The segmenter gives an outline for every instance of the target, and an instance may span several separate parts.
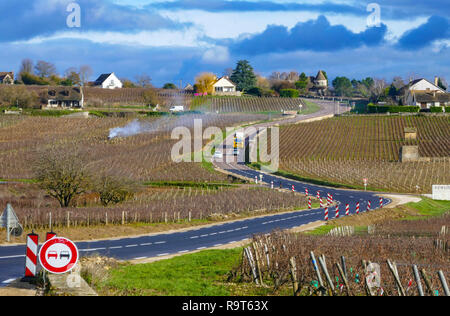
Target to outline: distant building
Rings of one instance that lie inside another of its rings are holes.
[[[310,91],[319,95],[325,95],[328,89],[328,80],[322,70],[319,70],[319,71],[315,78],[314,76],[310,77],[310,84],[312,85],[309,89]]]
[[[420,106],[422,110],[423,109],[429,109],[436,106],[450,106],[450,95],[444,90],[438,86],[438,79],[436,76],[434,84],[429,81],[425,79],[419,79],[412,81],[405,86],[400,90],[400,96],[402,99],[404,105]]]
[[[114,73],[110,73],[108,74],[104,74],[100,75],[98,79],[94,82],[93,86],[100,87],[104,89],[114,89],[119,88],[119,89],[123,87],[123,84]]]
[[[10,84],[10,85],[14,84],[14,73],[12,72],[0,72],[0,84]]]
[[[231,81],[228,76],[224,76],[216,80],[216,81],[213,86],[214,88],[213,94],[215,95],[224,96],[241,96],[241,92],[237,91],[237,87],[236,84]]]
[[[190,84],[187,84],[185,88],[184,87],[184,91],[188,91],[189,92],[194,91],[194,87]]]
[[[83,108],[84,104],[84,96],[83,92],[82,87],[53,87],[47,89],[47,90],[42,97],[42,102],[44,107],[49,108]]]

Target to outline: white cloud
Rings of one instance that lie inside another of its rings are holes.
[[[205,51],[202,58],[203,62],[208,63],[216,64],[219,63],[225,63],[229,62],[230,58],[230,54],[228,48],[226,47],[221,46],[217,46],[209,49]]]
[[[63,39],[84,40],[88,40],[94,43],[107,44],[116,44],[133,46],[134,45],[148,47],[208,47],[211,45],[200,39],[203,34],[196,29],[192,28],[184,30],[178,30],[174,31],[170,30],[144,31],[133,33],[111,32],[99,32],[91,31],[87,32],[67,31],[60,32],[54,35],[43,37],[37,37],[27,41],[15,42],[21,44],[39,44],[48,41]]]

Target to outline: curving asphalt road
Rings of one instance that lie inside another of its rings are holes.
[[[324,209],[308,210],[244,220],[181,232],[115,240],[84,242],[76,243],[82,256],[94,253],[123,260],[140,259],[178,254],[220,246],[244,240],[255,234],[268,233],[276,229],[288,229],[324,219]],[[281,187],[291,189],[293,185],[297,192],[304,192],[307,188],[312,196],[316,196],[318,190],[324,199],[329,192],[340,205],[341,216],[343,215],[345,204],[349,204],[351,208],[351,214],[355,214],[355,206],[358,201],[361,207],[361,212],[366,211],[368,201],[371,201],[373,210],[379,207],[379,197],[375,193],[334,189],[281,178],[271,175],[264,174],[260,185],[270,186],[273,180],[275,188]],[[12,281],[23,276],[25,259],[25,245],[20,245],[0,247],[0,287],[5,286]],[[216,166],[230,173],[252,179],[261,176],[259,172],[249,168],[242,164],[234,162],[228,163],[213,162]],[[294,123],[303,120],[335,113],[335,105],[330,102],[320,102],[321,110],[317,113],[284,120],[283,123]],[[334,206],[329,213],[330,219],[334,218]],[[383,199],[384,205],[391,203],[390,199]],[[227,149],[226,155],[232,155],[232,149]],[[275,123],[267,123],[259,126],[269,126]]]

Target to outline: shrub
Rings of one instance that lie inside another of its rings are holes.
[[[254,87],[250,89],[245,93],[247,94],[260,97],[262,96],[262,91],[264,90],[258,87]]]
[[[280,90],[280,97],[293,98],[298,98],[299,96],[299,91],[295,89],[284,89]]]
[[[433,113],[443,113],[443,107],[434,106],[430,108],[430,112]]]
[[[445,111],[446,113],[450,113],[450,107],[445,107]]]
[[[399,106],[393,105],[377,106],[369,103],[368,108],[368,112],[371,113],[416,113],[420,111],[420,107],[418,106]]]

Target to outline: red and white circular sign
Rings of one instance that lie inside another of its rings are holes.
[[[68,239],[61,237],[54,237],[43,244],[38,255],[41,266],[46,270],[51,273],[58,274],[62,274],[71,271],[76,265],[78,261],[79,257],[78,249],[74,243]]]

